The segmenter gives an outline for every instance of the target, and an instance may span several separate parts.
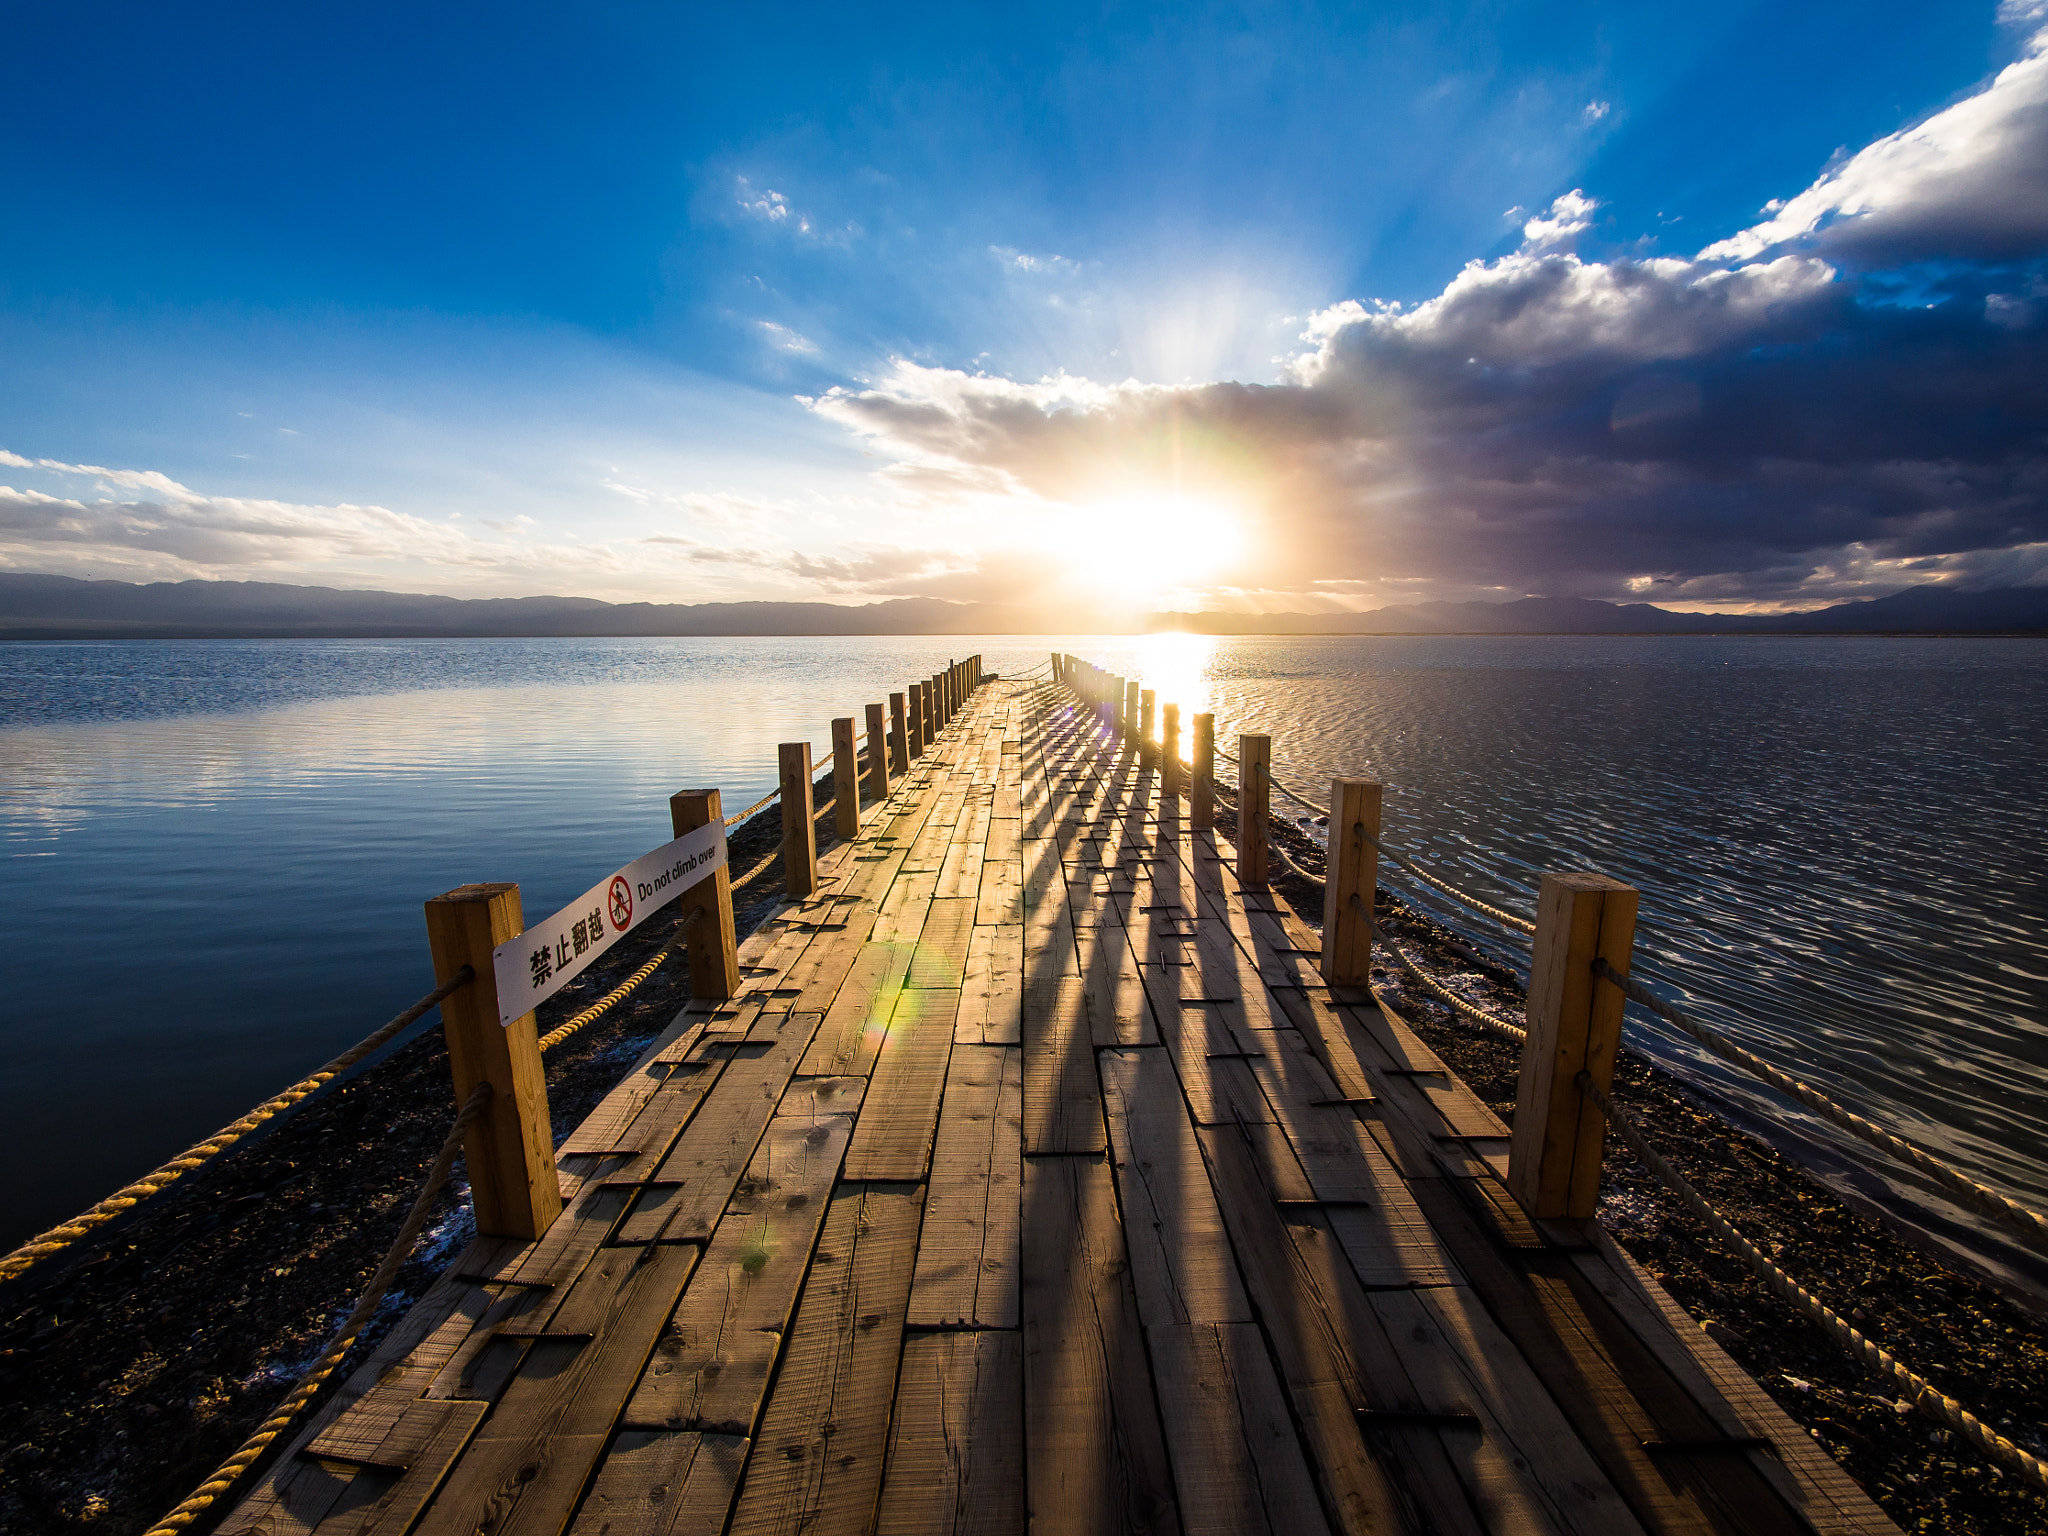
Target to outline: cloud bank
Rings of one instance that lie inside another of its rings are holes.
[[[895,473],[994,481],[1044,503],[1106,503],[1131,486],[1175,487],[1238,507],[1254,533],[1235,591],[1271,609],[1323,594],[1363,605],[1411,591],[1575,595],[1771,605],[1891,590],[1929,580],[1979,587],[2043,579],[2048,555],[2048,32],[1976,94],[1852,156],[1746,230],[1686,258],[1576,255],[1599,204],[1578,188],[1526,223],[1519,252],[1464,268],[1438,296],[1414,307],[1346,301],[1313,316],[1279,383],[1166,387],[1059,377],[1032,384],[901,362],[866,389],[832,391],[813,406],[891,457]]]

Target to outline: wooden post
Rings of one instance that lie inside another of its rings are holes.
[[[1321,974],[1329,986],[1370,986],[1372,956],[1373,914],[1376,892],[1378,848],[1375,841],[1380,837],[1382,785],[1367,780],[1339,778],[1331,782]],[[1355,896],[1363,910],[1352,905]]]
[[[1586,1220],[1596,1214],[1606,1119],[1574,1081],[1583,1070],[1602,1091],[1609,1091],[1621,1034],[1624,996],[1619,988],[1596,979],[1592,967],[1597,958],[1625,978],[1629,971],[1638,892],[1626,884],[1595,873],[1545,873],[1541,878],[1527,1002],[1528,1035],[1522,1054],[1507,1183],[1530,1217]]]
[[[1128,745],[1134,748],[1141,710],[1140,700],[1141,696],[1140,683],[1134,679],[1124,682],[1123,689],[1122,719]]]
[[[889,793],[890,767],[889,763],[890,751],[884,724],[884,705],[877,703],[871,703],[865,706],[867,733],[867,789],[870,796],[878,800],[886,799]]]
[[[1213,713],[1198,713],[1192,717],[1190,804],[1190,825],[1194,831],[1214,831],[1214,780],[1215,758]]]
[[[686,929],[686,953],[692,998],[719,1002],[738,993],[740,981],[730,870],[723,866],[708,877],[689,888],[676,900],[678,918],[700,909],[705,914]],[[670,797],[672,828],[677,838],[722,819],[722,791],[714,789],[685,790]]]
[[[891,723],[889,747],[893,762],[893,772],[899,776],[907,772],[909,760],[905,695],[901,692],[891,692],[889,696]]]
[[[816,888],[816,858],[811,751],[809,742],[779,744],[779,760],[786,892],[793,898],[808,898]]]
[[[1238,878],[1242,887],[1263,888],[1268,884],[1268,818],[1270,803],[1270,737],[1265,735],[1239,735]]]
[[[919,685],[914,682],[908,685],[906,692],[908,703],[907,728],[906,765],[922,755],[924,742]]]
[[[509,1026],[500,1026],[492,950],[525,931],[518,885],[495,883],[462,886],[425,902],[425,915],[436,980],[444,983],[467,964],[475,978],[443,1000],[442,1011],[456,1102],[462,1104],[482,1081],[495,1090],[487,1108],[465,1133],[464,1146],[478,1234],[532,1240],[543,1235],[562,1210],[546,1088],[533,1012],[524,1013]]]
[[[1181,761],[1179,755],[1180,722],[1178,704],[1168,703],[1163,707],[1161,755],[1161,797],[1163,805],[1176,804],[1181,788]]]
[[[1061,654],[1056,652],[1051,654],[1052,672],[1055,680],[1064,683],[1065,680]]]
[[[1140,694],[1139,757],[1141,768],[1151,768],[1156,766],[1156,749],[1153,741],[1156,707],[1156,691],[1144,688]]]
[[[841,717],[831,720],[835,792],[835,828],[840,837],[850,841],[858,836],[860,824],[860,786],[855,737],[855,721],[853,717]]]

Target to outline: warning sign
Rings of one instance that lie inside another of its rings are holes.
[[[727,849],[723,824],[714,822],[647,854],[596,885],[545,922],[495,948],[493,958],[502,1026],[529,1012],[580,974],[626,933],[678,893],[726,865]]]

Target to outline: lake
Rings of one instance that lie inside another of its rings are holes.
[[[776,742],[808,738],[825,758],[828,722],[977,650],[992,671],[1023,671],[1066,649],[1218,718],[1218,733],[1269,732],[1279,777],[1319,801],[1335,773],[1387,784],[1385,839],[1485,898],[1528,912],[1541,869],[1597,868],[1641,887],[1638,969],[1761,1052],[2029,1204],[2048,1200],[2048,821],[2038,807],[2048,748],[2048,641],[1999,639],[1518,637],[1244,638],[1148,637],[145,642],[0,644],[0,846],[9,924],[0,1105],[24,1171],[0,1226],[7,1247],[154,1165],[357,1039],[431,985],[420,902],[469,880],[516,880],[536,918],[668,836],[667,798],[676,788],[717,784],[734,810],[774,786]],[[1743,1110],[1771,1101],[1644,1029],[1631,1012],[1631,1039]],[[1428,907],[1510,961],[1519,948],[1484,921],[1430,898]]]

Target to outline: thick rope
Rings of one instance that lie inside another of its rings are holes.
[[[1287,867],[1303,880],[1313,883],[1323,883],[1327,877],[1309,872],[1289,855],[1284,846],[1276,840],[1268,839],[1267,844],[1268,851],[1276,855]]]
[[[1382,935],[1382,946],[1394,956],[1403,969],[1420,981],[1425,989],[1457,1011],[1473,1019],[1485,1027],[1518,1044],[1526,1042],[1527,1030],[1474,1004],[1452,992],[1420,968],[1399,945]]]
[[[1310,800],[1292,789],[1271,772],[1269,767],[1267,774],[1268,781],[1285,795],[1316,814],[1328,819],[1331,814],[1328,808]]]
[[[735,891],[752,881],[782,859],[782,849],[779,844],[768,855],[745,874],[730,882],[730,888]]]
[[[327,1064],[150,1173],[115,1192],[71,1220],[47,1231],[0,1259],[0,1281],[11,1280],[44,1259],[60,1252],[98,1227],[158,1193],[183,1176],[202,1167],[258,1127],[284,1112],[384,1045],[453,992],[473,979],[474,972],[466,965],[449,980]]]
[[[2048,1465],[1984,1424],[1957,1401],[1914,1372],[1795,1282],[1706,1202],[1696,1189],[1644,1140],[1632,1117],[1613,1103],[1585,1071],[1576,1077],[1577,1086],[1605,1115],[1611,1127],[1632,1152],[1679,1196],[1693,1214],[1738,1254],[1778,1296],[1828,1332],[1838,1344],[1876,1374],[1892,1378],[1905,1391],[1914,1409],[1971,1443],[1989,1459],[2018,1473],[2038,1493],[2048,1494]]]
[[[1403,854],[1389,847],[1371,834],[1364,831],[1362,824],[1355,824],[1353,830],[1400,867],[1459,901],[1517,932],[1533,936],[1536,925],[1531,921],[1493,906],[1423,869]]]
[[[400,1231],[370,1281],[361,1299],[320,1356],[266,1421],[184,1501],[150,1529],[145,1536],[172,1536],[191,1524],[234,1485],[288,1427],[332,1375],[384,1299],[426,1223],[431,1208],[448,1178],[465,1131],[487,1107],[494,1091],[488,1082],[478,1084],[462,1107],[433,1162]]]
[[[1996,1192],[1927,1152],[1837,1103],[1819,1090],[1787,1074],[1655,994],[1638,981],[1617,975],[1603,960],[1595,960],[1595,975],[1621,988],[1631,1001],[1637,1002],[1718,1055],[1749,1072],[1851,1134],[1920,1171],[1957,1198],[2012,1227],[2037,1244],[2048,1248],[2048,1218]]]
[[[779,798],[781,792],[779,785],[752,805],[734,815],[724,818],[724,825],[729,829],[748,819]]]
[[[669,942],[604,997],[571,1017],[539,1040],[539,1050],[545,1052],[604,1015],[644,983],[667,958],[683,945],[686,930],[705,914],[701,905],[679,921]]]

